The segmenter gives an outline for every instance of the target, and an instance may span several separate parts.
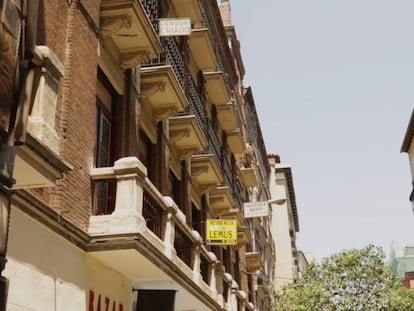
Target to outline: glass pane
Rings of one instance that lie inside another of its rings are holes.
[[[100,123],[100,133],[99,142],[98,153],[99,151],[98,158],[98,167],[105,167],[109,166],[110,162],[110,152],[111,130],[111,125],[109,121],[102,115],[101,114]]]
[[[95,183],[94,200],[94,210],[93,214],[96,215],[103,215],[107,214],[108,210],[108,182],[106,181],[100,181],[102,182],[97,182]]]

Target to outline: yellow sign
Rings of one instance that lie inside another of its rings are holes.
[[[206,240],[206,244],[211,245],[237,245],[237,221],[234,219],[207,219],[206,224],[206,231],[207,235]]]

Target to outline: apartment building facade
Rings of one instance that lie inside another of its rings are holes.
[[[271,169],[271,175],[270,190],[272,197],[284,199],[278,204],[272,204],[271,221],[272,234],[275,245],[275,267],[273,284],[276,291],[280,290],[285,284],[294,283],[299,277],[300,269],[303,269],[307,264],[305,259],[301,252],[297,250],[296,241],[296,235],[299,230],[299,223],[293,179],[291,167],[281,164],[280,157],[274,154],[269,154],[268,158]]]
[[[412,205],[414,211],[414,142],[414,110],[410,118],[403,141],[401,148],[401,152],[407,153],[409,162],[410,170],[412,178],[412,191],[409,195],[409,199]]]
[[[392,245],[390,256],[390,263],[392,271],[396,276],[402,283],[406,288],[414,288],[414,245],[408,245],[403,248],[399,248],[395,245]]]
[[[103,0],[39,1],[1,0],[1,37],[10,59],[1,72],[1,169],[2,253],[7,259],[3,273],[3,293],[8,279],[7,305],[10,310],[273,310],[268,283],[274,264],[274,245],[267,219],[245,219],[243,212],[244,202],[271,200],[268,186],[270,170],[251,91],[243,86],[244,67],[235,30],[231,23],[229,1],[189,0]],[[191,31],[188,35],[159,36],[159,21],[166,18],[190,20]]]

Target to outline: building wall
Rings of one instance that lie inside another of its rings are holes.
[[[98,38],[96,36],[94,26],[88,23],[88,18],[97,25],[99,18],[99,0],[87,1],[87,6],[83,12],[77,1],[40,1],[39,16],[38,44],[47,46],[53,52],[64,67],[64,74],[59,84],[57,96],[55,115],[51,117],[56,123],[48,126],[54,126],[59,141],[58,146],[60,158],[72,168],[63,179],[59,180],[56,187],[37,191],[32,191],[35,195],[53,208],[62,212],[77,225],[82,228],[86,228],[90,212],[91,197],[89,172],[93,165],[94,133],[95,124]]]
[[[275,289],[278,290],[285,284],[294,282],[297,278],[298,264],[296,256],[296,232],[295,223],[292,210],[293,208],[293,203],[291,199],[293,194],[291,193],[293,185],[289,185],[289,181],[286,171],[291,169],[284,166],[282,170],[278,170],[280,161],[278,156],[270,155],[269,162],[271,167],[270,182],[269,187],[272,199],[286,199],[282,204],[271,204],[271,224],[272,236],[275,243],[275,266],[274,281]]]
[[[414,178],[414,144],[411,144],[408,153],[408,157],[410,169],[411,175],[413,180]]]
[[[117,311],[121,303],[124,310],[129,310],[131,302],[132,284],[130,279],[102,265],[68,241],[59,236],[18,209],[12,207],[8,259],[4,275],[11,280],[9,289],[8,304],[8,310],[37,310],[41,311],[54,310],[88,310],[89,305],[92,301],[96,307],[100,296],[103,311],[105,304],[105,298],[109,298],[110,311],[115,301]],[[89,301],[92,290],[93,300]]]
[[[40,1],[38,39],[37,44],[47,48],[56,60],[56,67],[62,67],[60,80],[56,79],[56,91],[46,82],[47,97],[38,100],[48,118],[40,122],[43,127],[51,129],[52,136],[42,137],[43,129],[35,133],[30,126],[34,118],[29,119],[29,132],[39,144],[70,168],[50,187],[16,189],[17,193],[15,197],[24,196],[33,204],[29,209],[46,224],[50,215],[57,215],[57,222],[73,225],[84,238],[80,243],[63,237],[51,229],[55,223],[48,228],[15,206],[12,208],[7,268],[4,273],[11,281],[8,301],[10,310],[77,310],[90,309],[90,304],[97,308],[99,302],[103,309],[106,301],[112,310],[112,302],[121,303],[126,311],[130,308],[132,280],[94,260],[84,250],[92,244],[99,245],[107,237],[111,246],[113,235],[120,240],[135,233],[118,231],[109,233],[105,231],[96,232],[88,231],[92,207],[92,196],[94,156],[96,127],[98,62],[104,39],[98,38],[100,1],[46,1]],[[186,107],[185,113],[196,114],[203,124],[214,124],[204,134],[210,138],[217,134],[217,145],[213,151],[211,141],[202,153],[213,153],[222,166],[227,163],[227,181],[236,202],[226,217],[240,217],[243,228],[242,202],[252,200],[268,200],[268,192],[265,186],[267,179],[266,153],[257,116],[252,127],[246,130],[241,78],[245,72],[240,60],[235,64],[229,52],[225,30],[219,17],[217,3],[209,1],[190,2],[183,5],[200,4],[204,21],[209,27],[209,37],[214,45],[214,53],[219,54],[219,69],[224,72],[228,87],[237,94],[234,107],[239,130],[242,134],[241,147],[245,146],[245,137],[253,137],[251,144],[257,149],[254,167],[259,173],[257,187],[242,185],[239,168],[244,155],[231,149],[224,129],[225,125],[212,118],[212,107],[217,106],[206,92],[201,70],[194,63],[195,55],[189,56],[188,38],[180,38],[180,47],[170,53],[187,62],[183,68],[188,83],[193,79],[195,84],[194,94],[186,94],[189,100],[200,96],[199,101],[193,101],[191,107]],[[174,170],[172,162],[185,163],[184,168],[177,176],[184,190],[175,198],[184,218],[180,226],[188,225],[184,233],[190,245],[184,249],[192,256],[191,247],[200,242],[198,236],[193,233],[191,203],[199,202],[205,217],[217,217],[209,214],[209,195],[195,189],[197,182],[192,181],[191,155],[187,158],[172,159],[168,117],[162,120],[147,120],[143,112],[146,104],[139,85],[132,87],[133,82],[125,83],[132,76],[130,71],[118,68],[118,59],[111,59],[120,74],[120,85],[114,86],[120,94],[115,94],[118,114],[114,117],[119,136],[115,159],[130,156],[140,157],[134,148],[139,136],[141,146],[145,144],[142,138],[145,131],[136,128],[138,123],[150,122],[156,135],[151,155],[156,163],[151,169],[158,175],[152,181],[145,180],[147,189],[139,188],[141,192],[150,188],[155,202],[152,207],[165,204],[162,195],[173,196],[169,170]],[[214,256],[208,257],[210,266],[224,264],[232,282],[226,307],[236,311],[236,305],[255,301],[256,280],[254,275],[246,272],[246,246],[224,252],[222,247],[208,248]],[[144,4],[148,14],[151,10],[153,20],[158,18],[157,5],[171,9],[174,1],[148,1],[139,1]],[[176,240],[153,235],[150,241],[163,250],[165,245],[174,248]],[[208,295],[209,286],[215,291],[215,283],[197,286],[197,295],[212,304]],[[195,276],[190,281],[200,284],[197,268],[190,258],[182,270],[191,271]],[[172,264],[175,254],[171,252],[160,265]],[[142,213],[142,202],[135,204],[137,200],[130,205],[140,205],[140,225],[146,226]],[[121,201],[136,200],[130,191]],[[264,254],[266,262],[270,261],[271,251]],[[260,243],[267,244],[268,236],[262,236]],[[106,237],[98,236],[99,243],[93,239],[102,232],[106,233]],[[112,163],[105,168],[108,175],[113,168]],[[104,215],[103,226],[112,215]],[[42,209],[37,209],[37,199],[42,203]],[[128,179],[113,175],[112,179]],[[139,74],[140,64],[133,71]],[[240,258],[239,262],[235,261],[236,252]],[[137,241],[138,232],[131,240]],[[241,51],[232,51],[239,56]],[[248,106],[254,106],[253,99]],[[150,229],[145,228],[144,233],[148,233]],[[188,93],[187,84],[184,91]]]
[[[276,283],[275,285],[276,289],[280,289],[283,284],[293,282],[294,278],[293,270],[294,264],[294,260],[292,254],[292,246],[290,234],[291,228],[289,201],[288,199],[284,204],[273,204],[272,208],[273,220],[273,231],[272,235],[275,241],[276,255],[276,266],[275,273]],[[286,180],[281,176],[276,177],[275,197],[282,196],[287,196],[286,185]]]

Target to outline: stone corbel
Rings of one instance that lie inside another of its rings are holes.
[[[228,208],[222,207],[218,208],[214,208],[214,206],[211,210],[212,215],[217,216],[219,216],[224,214],[230,209]]]
[[[170,117],[176,114],[177,114],[178,110],[176,106],[166,106],[168,107],[164,107],[154,108],[152,112],[153,116],[153,117],[157,122],[163,120],[165,120]]]
[[[159,82],[149,83],[143,83],[141,87],[141,95],[143,98],[147,98],[153,96],[155,93],[160,92],[164,92],[165,90],[166,83],[162,81],[157,81]]]
[[[199,152],[199,149],[197,148],[188,148],[186,149],[182,149],[178,151],[178,156],[181,160],[186,159]]]
[[[191,173],[192,177],[198,176],[203,173],[207,173],[209,170],[209,166],[207,165],[199,165],[201,166],[193,167],[191,169]]]
[[[217,184],[218,183],[211,183],[209,184],[203,184],[199,186],[199,189],[202,194],[209,192],[216,188]]]
[[[113,34],[117,33],[123,29],[127,29],[131,28],[132,24],[132,17],[126,14],[122,14],[124,15],[109,16],[103,17],[101,19],[101,33],[103,37],[109,36]]]
[[[225,199],[224,196],[214,196],[214,197],[210,195],[210,205],[214,205],[220,203],[224,203]]]
[[[144,62],[148,62],[149,60],[149,54],[150,54],[148,50],[142,50],[138,51],[122,52],[120,54],[120,66],[122,70],[133,68]]]
[[[190,137],[191,132],[190,129],[186,128],[187,129],[171,130],[170,131],[170,141],[175,142],[185,137]]]

